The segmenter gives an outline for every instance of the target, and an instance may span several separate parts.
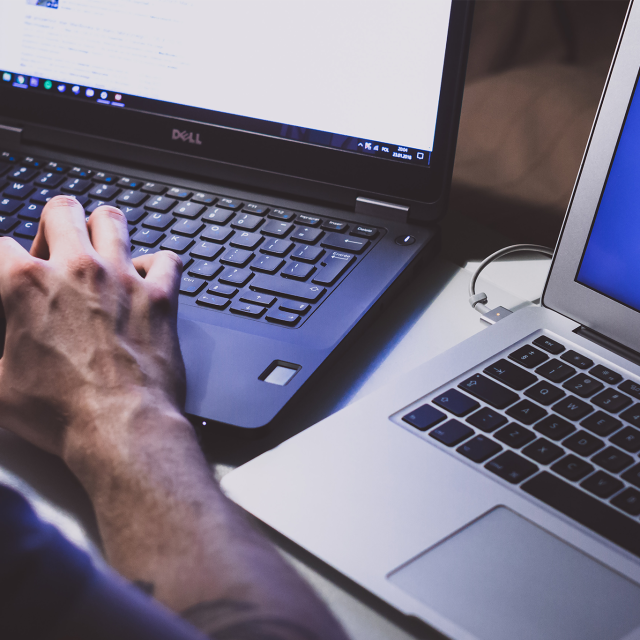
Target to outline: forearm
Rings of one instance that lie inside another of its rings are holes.
[[[344,638],[342,632],[324,607],[268,543],[251,529],[238,508],[225,498],[212,478],[189,423],[184,417],[167,407],[151,407],[129,402],[126,415],[103,417],[111,423],[86,432],[103,434],[91,444],[80,437],[66,447],[65,457],[88,491],[94,505],[108,560],[124,577],[145,583],[151,587],[156,598],[176,611],[190,610],[190,618],[208,632],[214,633],[234,628],[238,637],[269,638]]]

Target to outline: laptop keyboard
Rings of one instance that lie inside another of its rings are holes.
[[[426,403],[401,416],[403,422],[510,484],[515,485],[527,493],[634,554],[640,558],[640,404],[640,384],[628,379],[605,364],[599,363],[547,336],[541,335],[443,392],[438,392]]]
[[[199,192],[178,186],[144,181],[128,175],[114,175],[94,168],[65,166],[58,162],[31,158],[19,158],[8,152],[0,152],[0,235],[15,237],[27,245],[35,238],[42,210],[51,197],[61,194],[74,195],[89,214],[104,203],[121,208],[129,223],[132,257],[169,249],[181,256],[184,266],[180,290],[181,301],[216,311],[289,327],[299,326],[385,234],[383,229],[286,209],[272,203],[249,202],[222,194]]]

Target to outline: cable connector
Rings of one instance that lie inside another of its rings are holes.
[[[494,309],[482,314],[480,319],[488,324],[493,325],[508,316],[513,314],[513,312],[501,306],[499,306]]]

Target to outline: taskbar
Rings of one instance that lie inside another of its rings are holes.
[[[273,122],[152,99],[82,85],[42,78],[0,70],[0,83],[9,85],[18,89],[50,93],[67,98],[91,102],[111,107],[125,108],[196,121],[214,125],[332,148],[390,160],[430,167],[432,152],[396,145]]]

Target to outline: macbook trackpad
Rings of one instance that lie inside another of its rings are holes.
[[[506,508],[498,507],[392,573],[388,579],[404,591],[480,639],[493,640],[603,640],[618,640],[640,625],[640,587]]]

